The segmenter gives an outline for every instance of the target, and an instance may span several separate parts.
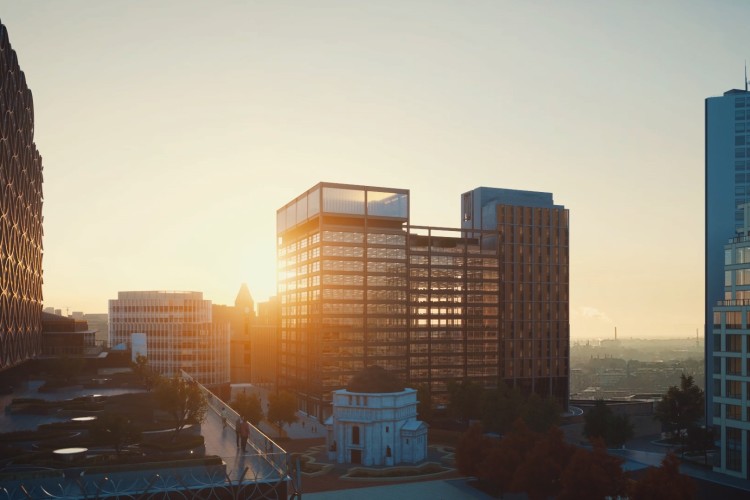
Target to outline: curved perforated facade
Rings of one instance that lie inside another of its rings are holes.
[[[16,54],[11,48],[6,27],[0,23],[0,371],[15,365],[40,353],[41,340],[42,278],[42,202],[42,159],[33,141],[33,104],[31,91],[27,87],[24,75],[19,66]]]

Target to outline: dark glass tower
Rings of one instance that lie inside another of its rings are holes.
[[[42,203],[42,159],[33,141],[34,121],[32,96],[18,63],[17,57],[10,44],[6,27],[0,23],[0,268],[0,371],[16,365],[40,353],[41,347],[42,271]]]

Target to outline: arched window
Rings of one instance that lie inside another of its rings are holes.
[[[390,446],[387,446],[386,449],[386,457],[389,458],[393,455],[392,454]]]
[[[359,426],[353,426],[352,429],[352,444],[359,444],[360,442],[360,431]]]

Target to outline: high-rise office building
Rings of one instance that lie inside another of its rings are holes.
[[[729,90],[721,96],[706,98],[705,103],[705,323],[706,401],[708,406],[707,415],[712,415],[711,403],[713,398],[714,385],[711,378],[715,371],[714,343],[711,339],[713,307],[721,300],[728,299],[724,274],[724,246],[743,226],[743,213],[740,206],[750,201],[750,93],[746,90]]]
[[[20,69],[16,53],[11,47],[6,27],[0,23],[0,239],[0,371],[19,364],[41,352],[42,272],[42,206],[43,202],[42,185],[42,160],[34,142],[34,119],[32,95],[26,83],[24,74]]]
[[[569,392],[569,232],[568,210],[560,205],[555,205],[551,193],[481,187],[462,195],[462,229],[483,229],[481,240],[483,250],[496,250],[499,262],[500,340],[501,365],[505,371],[500,376],[510,384],[527,392],[552,395],[566,408]]]
[[[229,344],[229,323],[225,321],[213,322],[211,301],[204,300],[201,292],[159,291],[118,292],[118,298],[109,301],[109,333],[111,346],[123,345],[130,346],[133,334],[146,334],[146,356],[151,366],[164,376],[177,376],[182,369],[199,382],[212,388],[228,387],[230,381]]]
[[[748,446],[750,442],[750,409],[747,404],[750,397],[750,370],[748,366],[750,341],[750,204],[744,204],[745,215],[742,229],[724,246],[724,299],[716,302],[713,310],[712,331],[711,339],[714,369],[711,373],[713,393],[709,422],[715,426],[716,436],[721,444],[720,456],[715,470],[746,479],[750,478]]]
[[[568,211],[552,202],[552,194],[482,188],[462,196],[462,229],[410,225],[409,190],[320,183],[277,211],[280,315],[279,386],[297,393],[300,409],[325,419],[330,413],[331,391],[345,387],[352,376],[368,366],[379,365],[409,384],[426,388],[435,407],[447,405],[449,382],[467,378],[492,388],[503,382],[527,392],[553,396],[566,406],[568,394]],[[468,213],[489,214],[475,221]]]

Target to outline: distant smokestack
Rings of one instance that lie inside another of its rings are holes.
[[[617,327],[614,327],[614,338],[616,342],[617,339]]]

